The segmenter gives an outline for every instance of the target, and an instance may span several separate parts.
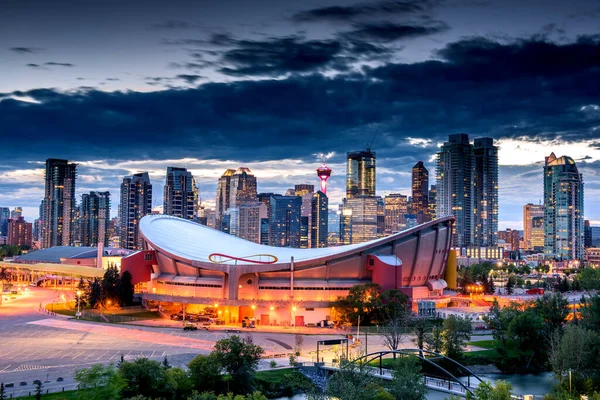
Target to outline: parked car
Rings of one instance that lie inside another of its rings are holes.
[[[171,314],[170,319],[173,320],[179,320],[179,321],[183,319],[183,313],[181,312],[179,313],[177,313]]]

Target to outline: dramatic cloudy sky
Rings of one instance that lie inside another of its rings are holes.
[[[27,219],[34,219],[43,193],[43,162],[47,157],[66,158],[79,164],[78,195],[89,190],[111,190],[115,213],[122,176],[148,170],[155,185],[155,205],[160,207],[166,166],[185,166],[195,174],[204,200],[213,205],[217,178],[227,168],[247,166],[258,176],[260,192],[281,192],[297,183],[318,183],[314,170],[319,164],[319,153],[326,154],[334,171],[330,183],[330,202],[338,203],[344,190],[345,152],[364,149],[378,131],[372,147],[377,153],[377,193],[409,193],[411,167],[419,160],[425,161],[433,177],[436,148],[453,133],[495,137],[500,149],[500,227],[521,228],[522,204],[541,200],[543,157],[553,151],[574,157],[585,180],[585,217],[600,223],[600,4],[595,0],[407,0],[393,1],[313,0],[295,1],[273,0],[145,0],[0,0],[0,206],[24,206]]]

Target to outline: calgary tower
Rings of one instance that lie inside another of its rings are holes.
[[[328,167],[324,162],[322,166],[316,169],[318,177],[319,177],[320,181],[320,191],[326,195],[327,181],[332,173],[332,169]]]

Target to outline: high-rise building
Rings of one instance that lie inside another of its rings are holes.
[[[456,222],[453,226],[453,247],[459,247],[478,246],[483,247],[496,245],[497,241],[498,213],[498,151],[491,138],[483,138],[475,139],[475,145],[470,144],[468,134],[449,135],[449,141],[445,142],[437,156],[437,162],[436,175],[437,179],[436,190],[436,218],[452,215],[456,218]]]
[[[405,195],[392,193],[387,195],[384,197],[385,219],[385,234],[389,235],[404,230],[405,226],[404,215],[408,213],[407,208],[407,196]]]
[[[567,156],[557,158],[554,153],[545,158],[544,175],[544,197],[545,213],[544,217],[545,233],[545,253],[556,258],[565,259],[582,260],[584,255],[584,225],[583,221],[584,209],[584,187],[582,175],[578,171],[577,167],[573,159]]]
[[[289,247],[300,248],[301,215],[301,210],[302,198],[298,196],[273,196],[270,200],[269,227],[269,245],[279,247]]]
[[[308,216],[301,216],[300,225],[300,243],[299,247],[304,249],[309,248],[309,239],[311,235],[311,233],[309,230],[310,221]]]
[[[584,248],[587,248],[592,247],[592,228],[589,220],[584,220]]]
[[[377,237],[381,237],[385,236],[385,199],[380,196],[376,196],[377,210]]]
[[[494,145],[492,138],[479,138],[474,140],[473,152],[475,164],[473,181],[474,185],[473,192],[474,221],[475,235],[474,239],[476,246],[496,246],[498,238],[497,236],[498,228],[498,147]]]
[[[428,199],[429,213],[431,219],[433,219],[437,218],[436,211],[436,203],[437,185],[431,185],[428,195]]]
[[[0,207],[0,237],[9,235],[8,234],[8,221],[10,218],[10,212],[9,208],[5,207]]]
[[[310,236],[311,236],[310,244],[311,248],[320,248],[327,247],[328,229],[328,223],[329,219],[328,214],[328,199],[325,193],[318,191],[312,195],[311,230]]]
[[[80,208],[81,218],[81,244],[84,246],[97,246],[101,243],[105,246],[109,245],[110,202],[110,192],[103,192],[93,191],[88,194],[83,194]]]
[[[241,167],[236,170],[228,169],[219,180],[217,195],[217,206],[221,213],[221,217],[221,221],[225,220],[222,216],[228,215],[227,219],[228,223],[227,229],[228,233],[257,243],[260,243],[260,218],[259,214],[260,204],[257,193],[257,185],[256,178],[248,168]],[[221,224],[221,230],[226,231],[223,222]],[[224,187],[229,182],[228,188]],[[228,199],[223,198],[228,195]]]
[[[164,201],[163,214],[170,215],[189,220],[195,220],[196,212],[198,201],[198,190],[193,175],[186,168],[176,167],[167,167],[167,171],[166,180],[164,188]]]
[[[364,151],[352,152],[347,152],[346,198],[349,199],[361,196],[374,197],[376,194],[376,154],[368,149]]]
[[[257,243],[260,243],[260,209],[261,203],[257,202],[250,203],[239,204],[237,208],[238,212],[238,216],[237,236],[243,239]]]
[[[260,193],[257,195],[258,201],[265,207],[261,207],[260,211],[261,225],[261,239],[260,243],[265,245],[269,245],[269,218],[271,210],[271,206],[270,201],[272,197],[282,196],[280,194],[270,193]]]
[[[530,250],[543,251],[544,241],[543,235],[544,235],[543,223],[544,211],[544,206],[540,204],[538,205],[530,203],[523,206],[523,241],[525,246],[525,250]],[[533,229],[537,229],[535,233]]]
[[[121,185],[120,196],[119,226],[120,232],[120,246],[127,249],[138,250],[142,249],[142,239],[139,233],[139,223],[142,217],[152,214],[152,185],[147,172],[132,175],[124,178]]]
[[[45,248],[62,245],[67,246],[73,244],[73,220],[76,203],[75,196],[76,173],[77,164],[60,159],[46,159],[44,207],[42,218],[43,224],[41,246]]]
[[[11,212],[11,219],[16,220],[24,215],[22,215],[23,212],[22,207],[15,207]]]
[[[15,219],[9,219],[8,223],[8,227],[7,244],[22,247],[30,247],[32,244],[32,224],[25,221],[23,217],[20,216]]]
[[[467,134],[455,134],[449,136],[449,141],[444,143],[437,155],[437,161],[436,178],[437,182],[436,207],[436,217],[439,218],[452,215],[457,219],[453,225],[452,246],[457,247],[471,246],[474,242],[473,189],[473,172],[474,162],[473,149]]]
[[[77,247],[82,245],[82,224],[83,226],[82,218],[81,205],[77,205],[79,206],[75,206],[73,213],[72,234],[72,245]]]
[[[377,239],[377,198],[368,196],[359,196],[347,199],[344,207],[352,211],[352,243],[355,244]]]
[[[531,250],[538,252],[544,252],[545,236],[544,216],[537,216],[531,218],[531,240],[530,242],[531,246]]]
[[[339,206],[339,229],[340,243],[343,245],[347,245],[352,244],[352,210],[346,207],[342,203]]]
[[[349,210],[348,215],[351,215],[352,237],[352,243],[359,243],[377,238],[377,214],[378,208],[376,196],[376,154],[369,149],[364,151],[352,152],[347,153],[346,190],[346,196],[343,206],[343,210]]]
[[[240,166],[230,178],[230,189],[229,193],[230,197],[229,204],[229,208],[235,208],[242,204],[255,203],[258,201],[257,194],[257,182],[256,178],[248,168]]]
[[[231,169],[227,169],[218,180],[216,198],[215,221],[215,226],[217,230],[223,230],[222,223],[222,218],[224,213],[230,206],[230,184],[231,178],[236,171],[237,170]]]
[[[424,223],[430,220],[429,211],[429,173],[422,161],[418,161],[412,169],[412,213],[416,215],[417,221],[419,224]]]

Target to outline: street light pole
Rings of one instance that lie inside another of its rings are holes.
[[[80,303],[81,291],[79,290],[75,293],[77,293],[77,310],[76,319],[80,319]]]

